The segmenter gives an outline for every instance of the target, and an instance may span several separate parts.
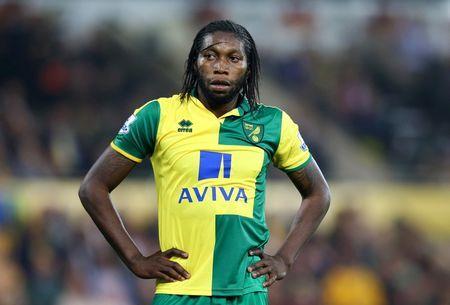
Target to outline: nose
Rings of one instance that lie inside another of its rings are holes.
[[[228,74],[228,66],[225,59],[221,58],[218,58],[214,63],[213,67],[215,75],[216,74]]]

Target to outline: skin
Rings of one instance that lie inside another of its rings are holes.
[[[177,263],[170,260],[171,257],[188,258],[188,253],[181,250],[173,248],[164,252],[158,251],[149,256],[143,256],[125,228],[119,215],[111,202],[110,193],[125,179],[135,166],[135,162],[130,160],[108,147],[88,172],[79,189],[79,197],[84,207],[99,229],[128,268],[137,276],[145,279],[154,278],[169,282],[182,281],[190,278],[190,274]],[[249,255],[257,255],[262,259],[248,268],[248,272],[252,272],[253,277],[267,276],[264,286],[268,287],[278,280],[284,278],[296,259],[301,249],[316,229],[328,210],[330,199],[329,188],[316,162],[312,160],[304,169],[288,174],[290,178],[302,196],[302,202],[291,226],[290,232],[282,245],[275,255],[264,254],[260,249],[253,249],[249,251]],[[204,44],[205,48],[201,51],[197,61],[197,67],[201,83],[198,87],[199,98],[206,108],[219,117],[236,107],[238,100],[238,92],[248,73],[243,43],[230,33],[216,32],[205,37]],[[219,87],[213,85],[218,80],[226,82],[229,86]]]
[[[216,33],[205,35],[203,48],[198,57],[197,62],[197,72],[199,76],[199,84],[197,88],[199,99],[205,106],[209,110],[219,117],[235,108],[238,102],[238,94],[247,77],[248,65],[244,49],[244,44],[231,33],[221,32],[214,32]],[[215,81],[227,82],[230,85],[221,90],[213,86]]]
[[[109,194],[116,188],[131,171],[135,167],[136,163],[124,157],[109,147],[108,147],[88,172],[81,185],[79,191],[79,197],[84,207],[106,239],[111,245],[128,268],[137,276],[144,279],[155,278],[170,282],[181,281],[189,278],[190,274],[177,263],[170,260],[171,257],[175,257],[188,258],[188,253],[174,248],[164,252],[158,251],[149,256],[143,256],[128,233],[121,220],[120,216],[112,204]]]
[[[302,248],[313,234],[322,220],[329,208],[330,202],[330,193],[329,188],[315,160],[312,160],[304,169],[287,174],[302,196],[302,201],[300,207],[295,216],[287,237],[278,251],[273,256],[262,252],[262,249],[251,249],[248,255],[255,255],[261,257],[260,261],[248,267],[247,271],[252,273],[252,277],[256,278],[262,276],[266,276],[266,280],[262,286],[268,287],[277,281],[282,279],[286,276],[299,254]]]

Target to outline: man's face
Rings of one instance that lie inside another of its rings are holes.
[[[244,49],[244,44],[231,33],[223,32],[216,32],[205,36],[202,50],[199,54],[197,61],[197,67],[199,78],[199,88],[207,99],[209,101],[215,103],[226,103],[231,101],[240,91],[245,81],[247,73],[247,60]]]

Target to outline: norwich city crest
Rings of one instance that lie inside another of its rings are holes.
[[[258,143],[262,140],[264,133],[264,126],[260,124],[250,123],[243,121],[243,129],[244,133],[249,140],[254,143]]]

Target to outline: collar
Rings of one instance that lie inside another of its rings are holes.
[[[250,112],[251,108],[249,103],[246,97],[244,95],[240,100],[239,105],[235,108],[226,113],[220,117],[218,118],[224,118],[230,116],[242,116],[249,112]],[[198,106],[204,109],[209,111],[202,102],[198,99],[197,95],[197,91],[195,87],[191,92],[189,96],[190,100],[191,100]]]

